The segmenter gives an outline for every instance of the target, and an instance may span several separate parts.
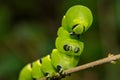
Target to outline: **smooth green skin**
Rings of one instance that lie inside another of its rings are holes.
[[[49,73],[49,75],[45,76],[51,78],[55,75],[56,71],[52,64],[52,62],[50,56],[51,55],[48,55],[42,58],[42,67],[41,67],[44,73],[44,74]]]
[[[75,67],[78,63],[79,59],[79,57],[81,54],[83,50],[84,46],[83,42],[79,41],[76,37],[77,36],[71,36],[70,33],[73,32],[78,35],[79,34],[81,34],[88,30],[88,29],[92,23],[93,19],[91,11],[86,7],[81,5],[77,5],[72,7],[67,11],[62,20],[62,27],[60,27],[57,34],[58,36],[55,43],[57,49],[53,49],[52,54],[51,52],[51,57],[50,59],[50,55],[48,55],[42,58],[42,63],[39,62],[39,60],[35,61],[32,65],[33,65],[31,69],[31,67],[30,64],[26,65],[21,71],[20,73],[19,80],[33,80],[34,77],[37,80],[45,75],[46,72],[50,74],[46,77],[53,77],[55,74],[57,69],[57,65],[60,65],[62,68],[64,70]],[[63,46],[66,44],[72,47],[72,50],[68,51],[65,51],[63,48]],[[81,50],[77,53],[74,52],[75,47],[77,47]],[[77,24],[77,25],[74,29],[73,26]]]
[[[32,65],[32,70],[31,74],[32,72],[32,77],[36,79],[38,79],[44,76],[44,75],[41,68],[42,66],[42,65],[39,60],[37,60],[33,62]]]
[[[56,69],[58,64],[59,66],[63,67],[61,68],[63,71],[74,67],[78,64],[79,58],[79,56],[70,56],[60,52],[56,49],[53,49],[51,56],[51,59],[53,64]]]
[[[83,50],[84,46],[83,42],[80,41],[76,39],[71,39],[71,37],[68,31],[67,31],[62,27],[61,26],[58,30],[58,34],[57,32],[58,37],[56,39],[56,43],[55,44],[57,49],[53,49],[51,56],[52,63],[56,69],[58,64],[60,67],[61,65],[61,67],[63,71],[68,69],[71,68],[75,67],[78,63],[79,59],[79,57],[81,54]],[[72,49],[68,51],[65,51],[63,47],[65,44],[66,44],[72,47]],[[80,51],[76,53],[75,54],[74,50],[77,46],[78,47]]]
[[[67,31],[62,27],[60,27],[58,31],[58,36],[56,40],[56,44],[55,42],[56,48],[57,48],[59,52],[66,54],[70,56],[80,56],[83,50],[84,46],[83,42],[80,41],[75,39],[71,39],[71,37]],[[66,51],[65,51],[63,47],[65,44],[70,45],[68,46],[72,46],[72,50]],[[75,53],[74,50],[77,46],[80,50],[78,53]]]
[[[26,65],[21,71],[19,76],[19,80],[33,80],[33,78],[37,80],[38,79],[44,76],[44,75],[41,69],[41,64],[39,60],[37,60],[32,63],[32,67],[31,68],[31,64]]]
[[[67,31],[62,27],[60,27],[57,32],[58,37],[63,37],[70,38],[70,35],[68,31]],[[65,35],[64,36],[64,34],[65,34]]]
[[[64,70],[74,67],[78,64],[80,54],[82,53],[84,45],[83,42],[79,41],[75,39],[71,39],[69,33],[62,27],[60,27],[58,31],[58,36],[56,40],[56,45],[57,49],[53,49],[52,54],[51,52],[51,57],[50,59],[50,55],[48,55],[42,58],[42,62],[41,64],[39,60],[33,62],[32,64],[32,68],[29,66],[28,66],[24,68],[23,69],[20,74],[21,74],[20,77],[20,79],[18,80],[31,80],[29,79],[33,80],[31,78],[39,79],[39,78],[43,77],[46,72],[50,74],[46,77],[48,77],[52,78],[55,74],[57,69],[57,65],[60,65],[62,68]],[[73,51],[72,49],[72,51],[65,51],[63,48],[64,44],[68,44],[68,45],[72,46]],[[79,47],[80,49],[81,50],[77,53],[74,53],[74,50],[75,47]],[[62,35],[63,33],[64,35],[64,36]]]
[[[19,80],[32,80],[32,75],[31,72],[32,74],[32,69],[30,65],[31,64],[27,64],[21,71],[19,76]]]
[[[80,5],[75,5],[77,6],[74,6],[69,9],[68,10],[64,16],[63,15],[62,23],[62,27],[63,27],[69,32],[75,32],[77,34],[81,34],[88,30],[88,29],[92,23],[93,21],[93,17],[91,12],[90,9],[84,6]],[[78,24],[74,29],[72,29],[74,25],[75,25]],[[85,27],[85,31],[84,29]]]

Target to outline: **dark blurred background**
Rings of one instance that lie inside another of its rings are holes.
[[[78,4],[86,6],[90,8],[92,12],[94,17],[94,21],[91,27],[87,32],[83,34],[83,36],[81,40],[84,41],[85,45],[84,51],[81,56],[80,59],[79,65],[80,65],[105,57],[110,53],[115,54],[119,54],[120,52],[120,4],[120,0],[57,0],[6,0],[0,0],[0,80],[17,80],[20,71],[26,64],[46,55],[51,53],[52,49],[56,47],[54,46],[56,37],[57,30],[61,25],[61,20],[67,9],[72,6]],[[69,77],[63,80],[120,80],[120,63],[114,64],[107,63],[99,66],[74,73]]]

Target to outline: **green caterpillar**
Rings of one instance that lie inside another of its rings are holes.
[[[62,74],[64,71],[65,70],[75,67],[78,63],[79,59],[79,55],[80,56],[82,52],[84,47],[84,43],[79,40],[81,34],[88,30],[88,29],[92,23],[93,19],[92,13],[91,12],[87,7],[80,5],[76,5],[72,7],[66,12],[66,13],[63,17],[62,21],[62,25],[58,30],[57,34],[58,36],[55,43],[56,49],[53,49],[51,53],[51,55],[48,55],[40,59],[35,61],[32,63],[26,65],[21,71],[19,76],[19,80],[37,80],[43,77],[45,77],[52,80],[56,73],[58,73]]]

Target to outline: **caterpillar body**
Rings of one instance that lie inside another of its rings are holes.
[[[63,71],[74,67],[78,64],[79,58],[82,52],[84,47],[84,43],[80,41],[80,35],[86,31],[87,31],[90,26],[91,26],[93,19],[92,13],[91,12],[87,7],[80,5],[76,5],[72,7],[66,12],[66,13],[63,17],[62,22],[62,26],[58,29],[57,36],[55,43],[56,49],[53,49],[50,55],[48,55],[31,63],[26,65],[21,71],[19,76],[19,80],[37,80],[43,77],[47,77],[45,78],[52,80],[56,73],[61,73],[65,72]]]

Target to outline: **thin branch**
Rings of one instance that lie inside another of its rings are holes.
[[[113,55],[109,54],[108,57],[95,61],[82,65],[77,67],[66,70],[65,71],[65,75],[67,75],[78,71],[85,70],[85,69],[93,67],[99,65],[109,62],[114,62],[116,60],[120,59],[120,54],[116,55]],[[46,78],[44,77],[41,79],[39,80],[46,80]],[[56,77],[60,77],[60,75],[58,73]]]

